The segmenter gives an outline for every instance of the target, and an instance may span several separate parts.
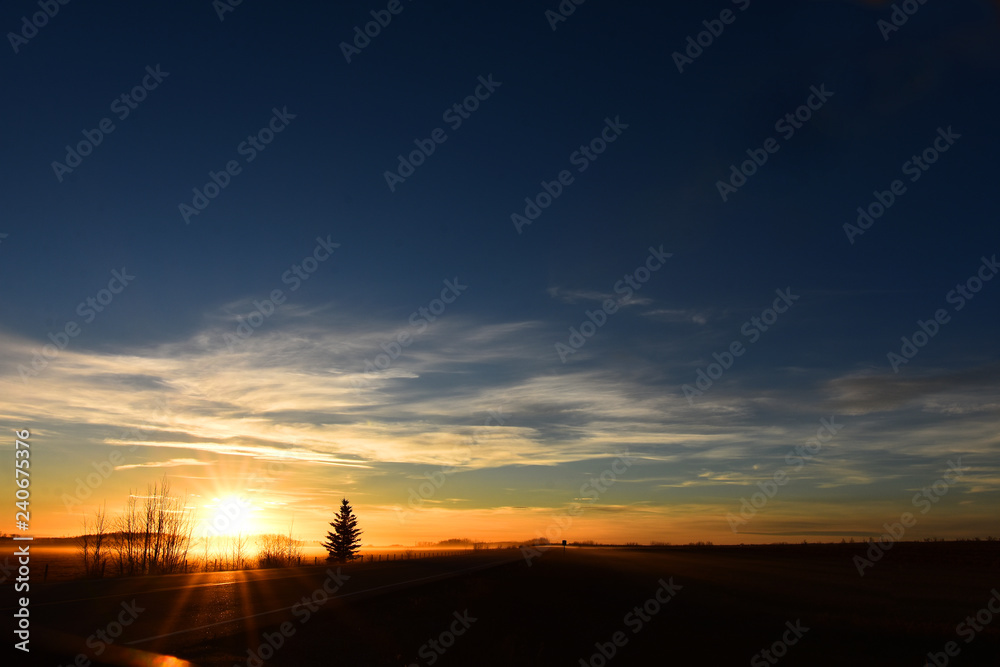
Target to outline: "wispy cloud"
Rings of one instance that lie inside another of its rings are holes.
[[[707,315],[702,312],[690,310],[676,309],[652,309],[642,313],[643,316],[660,321],[683,323],[692,323],[700,325],[705,325],[708,321]]]
[[[365,365],[399,329],[398,322],[343,322],[315,315],[307,320],[276,318],[231,351],[221,341],[232,322],[220,321],[187,338],[150,347],[131,347],[114,352],[68,348],[38,376],[22,384],[15,371],[30,343],[0,334],[0,372],[5,382],[19,384],[1,410],[5,421],[34,424],[53,438],[137,452],[116,468],[123,472],[197,466],[199,471],[223,470],[231,485],[250,477],[247,464],[275,462],[297,466],[294,490],[268,479],[258,485],[270,500],[322,515],[322,498],[350,487],[352,497],[384,504],[387,497],[403,497],[430,470],[449,468],[448,489],[427,499],[426,510],[464,512],[496,506],[511,479],[532,480],[519,487],[525,506],[546,507],[554,500],[536,471],[582,481],[606,468],[606,461],[626,450],[638,460],[614,491],[621,507],[647,507],[658,516],[681,501],[731,511],[733,504],[786,464],[785,455],[814,435],[820,418],[835,415],[851,423],[793,478],[798,489],[806,489],[801,512],[817,514],[808,494],[862,488],[885,494],[932,482],[949,455],[964,454],[976,465],[975,483],[961,492],[971,512],[993,497],[1000,468],[992,406],[1000,404],[1000,391],[990,369],[896,377],[862,370],[839,375],[802,368],[768,368],[767,387],[746,390],[745,382],[760,381],[759,373],[742,366],[692,408],[677,390],[701,344],[694,340],[652,338],[642,347],[661,362],[622,365],[599,353],[572,367],[541,363],[559,333],[542,321],[480,322],[464,317],[443,318],[399,354],[387,371],[365,372]]]
[[[191,458],[177,458],[164,461],[157,461],[133,464],[124,464],[115,466],[114,470],[121,470],[139,468],[166,468],[184,466],[207,466],[212,464],[209,462]]]
[[[579,289],[570,289],[557,286],[547,288],[547,293],[553,298],[566,303],[576,303],[592,301],[601,303],[607,300],[615,301],[619,307],[653,304],[653,299],[633,295],[625,299],[619,294]]]

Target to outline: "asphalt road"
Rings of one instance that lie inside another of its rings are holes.
[[[186,662],[157,656],[176,656],[202,667],[352,666],[553,665],[608,667],[659,664],[752,665],[815,666],[921,665],[929,654],[947,657],[949,667],[995,665],[1000,651],[1000,610],[1000,543],[898,543],[861,576],[854,559],[867,551],[864,544],[650,549],[554,548],[528,565],[519,551],[494,551],[389,563],[352,563],[339,572],[323,567],[66,582],[32,587],[32,657],[15,665],[105,664],[185,667]],[[950,641],[958,657],[943,656]],[[981,624],[974,633],[969,630],[972,616]]]
[[[134,664],[159,655],[176,656],[210,644],[222,637],[245,636],[247,646],[259,645],[263,628],[278,628],[286,621],[299,628],[332,604],[365,599],[456,577],[523,559],[519,551],[498,550],[377,563],[352,563],[346,566],[326,565],[283,569],[170,575],[31,585],[30,598],[33,658],[56,658],[58,665],[113,664]],[[163,667],[182,667],[184,661],[167,661]],[[5,616],[15,610],[10,604],[2,609]]]

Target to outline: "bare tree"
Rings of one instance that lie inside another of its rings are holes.
[[[277,534],[263,534],[257,536],[256,540],[257,546],[257,554],[258,566],[262,568],[280,567],[286,565],[286,557],[284,551],[284,537]]]
[[[139,555],[140,519],[135,494],[130,491],[127,502],[122,514],[117,517],[114,523],[116,531],[115,537],[112,547],[116,555],[116,565],[120,575],[133,575],[138,573],[140,559]]]
[[[264,534],[256,537],[258,566],[263,568],[270,567],[288,567],[296,564],[301,555],[301,543],[293,537],[293,522],[289,527],[288,535],[272,534]]]
[[[93,568],[92,575],[98,577],[104,576],[107,559],[108,544],[106,505],[102,505],[95,513],[94,532],[94,547],[92,564]]]
[[[85,575],[89,575],[91,570],[92,548],[92,542],[89,530],[88,520],[85,515],[83,522],[83,532],[79,539],[84,571]]]
[[[290,523],[285,545],[284,552],[286,563],[289,566],[294,565],[301,557],[301,543],[293,538],[293,534],[294,518]]]
[[[131,492],[122,514],[115,518],[112,524],[115,530],[109,545],[119,574],[126,575],[174,572],[180,570],[186,561],[191,543],[192,521],[184,500],[170,495],[170,488],[165,478],[160,483],[149,486],[144,497]],[[85,562],[93,563],[95,550],[103,557],[102,563],[107,560],[103,510],[101,516],[102,527],[100,542],[85,535],[83,545]],[[138,502],[140,496],[143,501],[140,509]]]
[[[95,511],[94,522],[91,526],[85,516],[83,523],[83,534],[80,539],[80,544],[85,575],[100,578],[104,575],[107,562],[108,540],[108,526],[105,505]]]
[[[241,533],[230,537],[228,545],[228,549],[225,553],[223,560],[223,568],[235,570],[245,569],[248,565],[248,552],[247,548],[249,541],[249,537],[245,536]]]
[[[204,546],[203,564],[203,568],[206,573],[209,569],[209,554],[210,536],[207,535],[201,538]]]

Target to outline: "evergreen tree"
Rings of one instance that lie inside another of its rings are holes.
[[[341,564],[358,557],[357,553],[361,546],[360,536],[362,532],[357,527],[357,519],[347,499],[345,497],[334,521],[329,524],[335,530],[327,533],[327,540],[323,545],[329,553],[329,559],[336,559]]]

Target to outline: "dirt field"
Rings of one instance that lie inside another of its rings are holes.
[[[84,572],[79,553],[75,548],[66,546],[51,546],[43,544],[31,544],[30,548],[31,558],[32,582],[40,582],[44,581],[53,582],[75,579],[83,576]],[[12,555],[16,548],[12,541],[4,540],[1,546],[3,550],[0,554],[0,568],[5,568],[14,564],[15,559]],[[46,565],[49,569],[46,575]]]
[[[406,561],[352,563],[344,568],[353,578],[340,594],[316,609],[306,623],[287,607],[316,587],[324,567],[295,568],[298,574],[273,572],[257,588],[206,583],[250,575],[175,575],[171,578],[93,582],[101,604],[114,606],[135,596],[157,614],[143,619],[149,626],[132,628],[119,644],[190,626],[191,619],[234,619],[205,633],[175,634],[134,647],[176,655],[199,665],[259,665],[254,658],[264,655],[268,665],[653,665],[923,665],[930,651],[953,665],[994,665],[1000,652],[1000,616],[986,606],[995,594],[994,610],[1000,607],[1000,543],[898,543],[860,577],[852,557],[864,554],[865,545],[802,545],[758,547],[588,548],[550,549],[529,564],[515,551],[514,560],[485,569],[469,569],[469,565],[496,557],[480,553]],[[71,605],[62,610],[59,598],[88,605],[95,613],[75,636],[101,618],[100,608],[81,601],[91,584],[70,582],[42,587],[37,622],[63,628],[58,618],[78,617]],[[404,587],[384,586],[394,571],[460,573],[453,577]],[[963,622],[979,614],[978,630]],[[281,639],[282,623],[295,631]],[[943,654],[949,641],[958,657]],[[167,628],[167,609],[177,618]]]
[[[323,646],[337,654],[339,664],[364,665],[433,664],[442,665],[608,665],[686,664],[691,665],[923,665],[928,651],[941,652],[949,640],[958,643],[961,652],[948,665],[994,665],[1000,653],[1000,614],[968,643],[956,633],[956,625],[986,606],[992,589],[1000,585],[1000,543],[978,544],[900,544],[860,578],[851,557],[864,551],[862,545],[649,550],[595,549],[556,549],[527,567],[523,562],[329,611],[330,619],[307,627],[268,663],[280,665],[321,664],[308,657]],[[478,620],[442,654],[426,644],[449,629],[453,614],[467,609]],[[774,649],[772,662],[759,652],[771,649],[787,635],[796,644]],[[364,642],[333,640],[332,628],[344,628],[343,638],[366,638]],[[662,580],[677,587],[672,598],[662,588]],[[789,633],[789,627],[798,626],[801,638]],[[656,604],[657,595],[671,601]]]

